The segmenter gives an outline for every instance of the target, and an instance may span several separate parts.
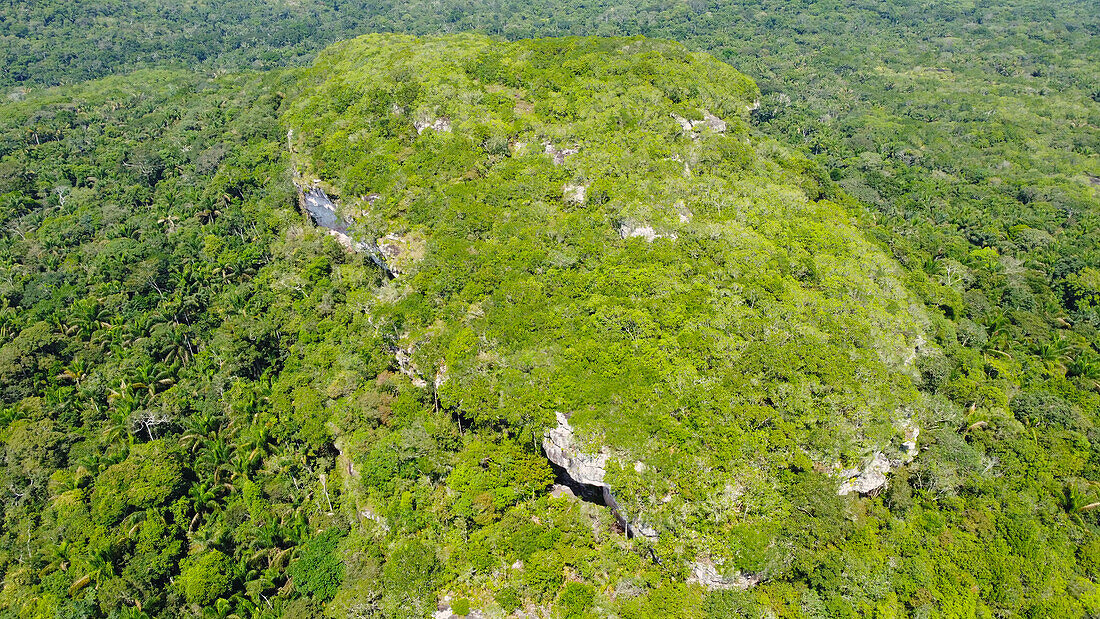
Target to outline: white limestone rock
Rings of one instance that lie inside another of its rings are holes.
[[[566,471],[570,478],[578,483],[606,488],[605,477],[608,454],[602,451],[596,454],[583,453],[577,447],[574,441],[574,430],[563,413],[556,414],[558,425],[545,433],[543,447],[548,459]]]
[[[432,129],[437,132],[451,132],[451,121],[443,116],[438,118],[424,118],[414,122],[414,127],[418,134],[422,134],[425,129]]]
[[[641,238],[648,242],[652,242],[659,238],[665,238],[674,239],[678,237],[673,233],[659,233],[650,225],[636,224],[632,222],[626,221],[620,224],[619,229],[619,234],[622,239],[635,238]]]
[[[560,149],[557,148],[550,142],[546,140],[543,144],[545,153],[551,156],[554,165],[562,166],[568,156],[579,153],[579,148],[575,147]]]
[[[734,589],[745,590],[759,583],[763,579],[757,575],[748,575],[738,572],[731,576],[723,576],[719,571],[717,566],[710,558],[703,558],[690,564],[691,572],[687,580],[688,583],[695,583],[709,590],[725,590]]]
[[[873,458],[861,469],[849,469],[842,472],[843,476],[847,477],[838,490],[839,495],[843,496],[854,492],[860,494],[869,494],[876,493],[886,487],[888,483],[887,477],[893,466],[890,460],[880,452],[875,452]]]
[[[577,204],[583,204],[586,198],[587,186],[574,184],[565,184],[563,190],[563,200],[568,203]]]

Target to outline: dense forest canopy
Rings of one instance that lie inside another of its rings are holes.
[[[1064,617],[1100,615],[1100,229],[1100,7],[1094,2],[924,3],[279,2],[10,2],[0,5],[0,315],[0,617],[422,617],[432,615],[583,617]],[[335,200],[327,231],[298,212],[305,195]]]

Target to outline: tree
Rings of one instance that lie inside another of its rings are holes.
[[[204,607],[210,606],[229,591],[234,577],[234,566],[230,558],[218,550],[207,550],[198,555],[188,557],[181,565],[181,569],[177,584],[189,603]]]
[[[293,579],[295,590],[320,602],[326,602],[334,596],[339,588],[344,576],[344,565],[337,547],[343,534],[337,529],[330,529],[300,545],[300,556],[290,565],[289,573]]]
[[[420,616],[434,606],[434,587],[438,570],[438,561],[433,550],[418,539],[410,538],[397,543],[383,567],[384,607],[396,616],[411,617]]]

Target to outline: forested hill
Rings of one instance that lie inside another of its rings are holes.
[[[501,41],[481,36],[373,35],[330,46],[310,68],[206,76],[187,71],[141,71],[54,89],[21,91],[0,107],[0,491],[0,617],[422,617],[433,613],[578,617],[1084,616],[1100,612],[1100,471],[1100,260],[1097,255],[1096,110],[1080,84],[1059,91],[1030,92],[1011,71],[1000,86],[980,74],[926,69],[875,74],[911,87],[897,105],[949,106],[955,116],[919,121],[859,101],[861,130],[805,150],[788,142],[838,119],[789,116],[780,97],[709,54],[639,37]],[[346,238],[314,226],[300,214],[296,186],[336,201],[327,222]],[[935,102],[931,89],[945,81],[991,88]],[[1092,69],[1064,56],[1056,62],[1083,75]],[[995,121],[980,107],[998,101]]]

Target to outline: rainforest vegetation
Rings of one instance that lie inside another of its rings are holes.
[[[429,615],[579,617],[1100,617],[1100,8],[1095,2],[920,3],[496,2],[128,2],[0,3],[0,617],[425,617]],[[606,481],[618,510],[571,495],[542,441],[562,413],[570,419],[580,452],[606,455]],[[324,188],[360,250],[303,216],[296,186]],[[880,457],[891,461],[886,484],[864,493],[837,491]]]

